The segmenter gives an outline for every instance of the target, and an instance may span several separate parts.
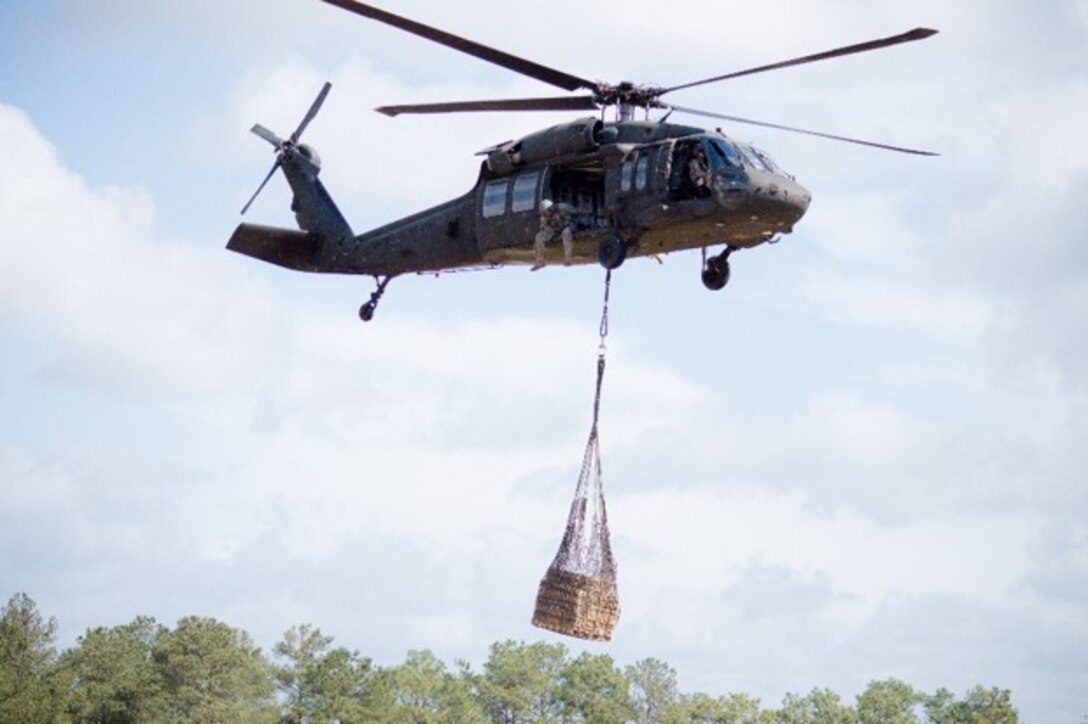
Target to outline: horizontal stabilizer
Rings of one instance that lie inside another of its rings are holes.
[[[227,245],[227,249],[293,270],[315,272],[322,271],[320,263],[321,239],[316,233],[244,223],[239,225],[232,235]]]

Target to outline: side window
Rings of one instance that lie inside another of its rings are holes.
[[[490,182],[485,186],[482,207],[482,215],[489,218],[501,215],[505,212],[507,191],[509,184],[508,178]]]
[[[652,152],[647,149],[639,153],[635,174],[635,182],[636,188],[640,190],[645,189],[647,182],[649,165]]]
[[[620,190],[625,192],[631,190],[634,166],[634,162],[633,158],[629,158],[622,163],[620,174]]]
[[[519,175],[514,182],[511,212],[520,212],[534,209],[536,204],[537,189],[541,171],[537,170]],[[486,206],[486,193],[485,195],[485,208]],[[488,215],[485,210],[484,216]]]

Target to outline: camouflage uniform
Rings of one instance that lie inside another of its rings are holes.
[[[707,195],[710,190],[710,177],[705,153],[701,147],[695,150],[688,164],[688,177],[695,190],[697,196]]]
[[[560,236],[562,240],[565,260],[565,265],[570,265],[572,260],[573,246],[573,235],[568,216],[559,206],[545,199],[541,204],[540,228],[535,238],[534,251],[534,264],[531,270],[537,270],[545,266],[545,246],[555,240],[556,236]]]

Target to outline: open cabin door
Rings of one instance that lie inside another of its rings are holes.
[[[482,182],[477,189],[477,237],[481,253],[487,262],[531,261],[533,257],[533,242],[540,225],[540,202],[548,198],[568,214],[575,236],[591,235],[595,240],[599,230],[607,226],[603,165],[575,167],[547,166],[529,169],[501,178]]]
[[[545,197],[556,203],[569,214],[575,235],[590,233],[594,234],[608,225],[608,218],[605,191],[605,168],[600,163],[592,165],[586,165],[574,167],[552,167],[549,171],[545,186]]]

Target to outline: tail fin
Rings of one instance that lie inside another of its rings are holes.
[[[241,212],[245,213],[278,168],[282,170],[293,192],[292,208],[301,232],[247,224],[241,224],[232,236],[227,248],[294,269],[317,271],[321,260],[336,246],[353,238],[354,234],[318,177],[321,160],[312,148],[299,142],[300,136],[316,115],[332,86],[326,82],[297,129],[288,139],[282,139],[259,123],[250,130],[276,148],[276,159],[270,171]]]
[[[320,237],[315,233],[244,223],[239,225],[232,235],[227,245],[227,249],[287,268],[299,271],[316,272],[322,270],[322,246]]]

